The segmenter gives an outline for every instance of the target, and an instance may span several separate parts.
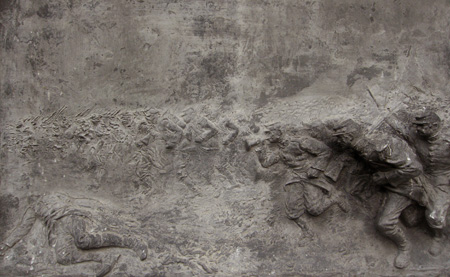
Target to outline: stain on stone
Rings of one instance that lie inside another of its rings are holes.
[[[377,62],[382,62],[386,61],[392,64],[396,64],[397,62],[398,56],[395,52],[390,54],[388,50],[385,50],[381,53],[373,53],[372,56]]]
[[[0,37],[4,38],[3,39],[3,43],[0,44],[5,50],[12,50],[14,47],[14,42],[13,44],[15,34],[14,33],[10,31],[6,31],[6,27],[2,24],[0,22]]]
[[[8,82],[5,86],[4,91],[5,95],[9,97],[10,96],[13,94],[13,90],[10,84]]]
[[[260,107],[265,106],[267,103],[268,105],[268,98],[267,94],[263,91],[262,91],[259,98],[258,97],[257,102],[256,104]]]
[[[283,81],[283,86],[276,95],[276,96],[281,97],[286,97],[291,96],[296,94],[305,88],[310,86],[310,80],[307,78],[300,76],[289,76]]]
[[[235,54],[229,53],[212,53],[204,57],[197,55],[187,58],[192,62],[185,70],[186,79],[181,83],[181,93],[180,97],[198,100],[206,99],[215,96],[225,97],[231,88],[228,79],[234,72],[236,65],[236,59]]]
[[[212,21],[208,19],[203,16],[199,16],[199,17],[194,18],[194,29],[193,31],[195,36],[199,36],[199,37],[203,38],[205,34],[207,29],[212,25]]]
[[[207,37],[224,37],[228,36],[237,37],[240,33],[238,27],[233,20],[231,20],[221,17],[199,16],[193,19],[193,31],[194,35],[202,38]]]
[[[53,14],[50,9],[48,4],[44,4],[46,5],[41,6],[37,12],[37,15],[42,18],[48,18],[52,17]]]
[[[426,35],[423,31],[419,29],[415,29],[412,33],[412,36],[415,37],[425,37]]]
[[[234,67],[234,62],[230,56],[225,54],[212,54],[205,58],[201,61],[201,65],[208,78],[219,80],[223,81],[224,78],[231,74]]]
[[[10,8],[13,6],[11,5],[16,3],[16,1],[0,0],[0,12]]]
[[[374,66],[368,67],[363,67],[355,69],[352,73],[347,76],[347,86],[352,87],[355,83],[355,82],[363,77],[368,79],[369,80],[381,74],[382,70],[373,65]]]
[[[0,228],[0,239],[3,241],[4,236],[6,235],[5,233],[7,230],[4,226],[10,226],[11,220],[12,222],[13,215],[12,213],[18,209],[19,205],[19,199],[16,197],[10,194],[7,194],[0,196],[0,208],[2,212],[0,214],[0,225],[4,227]]]
[[[269,93],[265,95],[268,97],[287,97],[297,94],[304,89],[310,86],[322,73],[327,71],[330,67],[330,57],[326,55],[311,55],[301,55],[291,58],[278,55],[270,58],[264,65],[274,73],[269,75],[264,78],[264,83],[276,93]],[[262,104],[263,102],[258,103]]]
[[[73,8],[74,4],[74,0],[68,0],[68,1],[67,5],[70,10]]]
[[[27,55],[26,60],[30,65],[31,67],[33,76],[37,77],[38,70],[45,66],[47,64],[43,56],[43,50],[41,50],[37,53],[31,53]]]
[[[450,47],[446,46],[444,53],[443,62],[446,65],[447,69],[447,74],[450,78]]]

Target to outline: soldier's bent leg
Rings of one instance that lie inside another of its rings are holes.
[[[70,232],[67,225],[72,223],[68,220],[61,220],[60,224],[55,228],[56,235],[55,242],[52,246],[54,249],[56,256],[56,260],[58,264],[64,265],[68,265],[86,262],[93,262],[102,263],[103,266],[102,271],[105,272],[105,271],[109,272],[112,268],[113,264],[110,260],[115,260],[108,256],[97,253],[86,252],[81,250],[76,246],[75,239]]]
[[[330,185],[328,190],[318,186],[311,184],[305,184],[304,192],[305,204],[306,209],[308,213],[314,216],[318,216],[335,204],[339,206],[342,211],[347,212],[350,210],[350,205],[349,207],[348,201],[345,195]]]
[[[398,253],[396,258],[394,264],[397,268],[404,268],[408,266],[410,261],[410,244],[406,238],[403,229],[399,225],[399,218],[403,210],[413,203],[411,199],[393,192],[388,192],[386,197],[385,202],[379,214],[377,222],[377,227],[380,232],[384,235],[389,238],[397,245],[398,249]]]
[[[94,234],[86,231],[85,223],[83,219],[78,217],[73,219],[72,234],[74,238],[74,242],[77,247],[84,250],[96,249],[106,247],[115,247],[128,248],[134,250],[142,261],[147,258],[147,245],[143,242],[136,238],[128,236],[123,236],[113,233],[100,233]]]
[[[442,229],[433,229],[434,235],[430,246],[428,250],[431,255],[434,256],[438,256],[442,252],[444,245],[443,240],[444,242],[445,236]]]
[[[306,183],[305,187],[305,191],[304,195],[305,199],[305,206],[309,214],[313,216],[318,216],[326,210],[332,205],[334,204],[334,200],[328,194],[329,192],[324,191],[320,188]]]
[[[303,184],[299,182],[294,183],[286,184],[284,188],[286,193],[285,194],[285,209],[287,217],[292,220],[297,219],[304,214],[305,210],[304,204],[304,189]]]
[[[444,199],[445,200],[434,203],[433,209],[427,209],[425,213],[428,225],[434,230],[433,239],[431,245],[428,251],[433,256],[439,255],[442,251],[444,246],[443,241],[445,237],[443,229],[446,225],[446,221],[447,213],[449,206],[448,200]]]

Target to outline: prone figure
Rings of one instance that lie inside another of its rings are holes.
[[[90,228],[99,224],[87,207],[75,205],[76,199],[70,197],[59,193],[52,193],[50,194],[41,196],[36,199],[33,204],[28,207],[20,223],[0,246],[0,255],[5,255],[5,253],[24,237],[28,234],[37,220],[42,220],[46,228],[48,241],[49,245],[55,250],[57,264],[66,265],[88,262],[96,262],[102,264],[102,269],[95,275],[100,276],[104,276],[110,272],[121,255],[114,255],[98,252],[85,251],[89,250],[110,247],[115,247],[126,248],[134,250],[141,260],[146,260],[148,248],[146,244],[134,235],[123,235],[116,232],[108,231],[97,231],[98,228]],[[104,224],[100,224],[102,230],[106,230]]]

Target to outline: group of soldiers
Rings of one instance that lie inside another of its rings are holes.
[[[442,252],[447,213],[450,203],[450,137],[447,133],[439,116],[430,110],[426,110],[410,117],[410,120],[400,120],[395,117],[386,118],[385,122],[390,131],[380,128],[375,131],[370,131],[361,124],[349,119],[327,127],[330,131],[325,139],[313,136],[306,132],[290,136],[284,133],[279,125],[270,126],[266,132],[267,138],[261,142],[247,142],[247,151],[255,146],[255,152],[262,167],[267,168],[277,164],[284,164],[289,174],[284,186],[286,193],[285,203],[287,216],[299,225],[308,234],[308,225],[300,218],[306,213],[317,216],[336,204],[344,213],[350,210],[349,199],[343,188],[356,180],[348,177],[359,173],[367,183],[385,190],[385,200],[379,212],[377,223],[378,230],[397,245],[398,251],[394,264],[397,268],[406,268],[410,262],[411,243],[407,238],[400,223],[400,218],[405,218],[410,226],[424,218],[434,232],[433,239],[429,251],[433,256]],[[116,232],[94,232],[87,226],[94,224],[95,220],[88,209],[82,209],[72,203],[75,199],[59,194],[51,194],[37,199],[26,212],[19,227],[0,246],[0,254],[3,254],[29,232],[37,218],[42,219],[47,227],[50,245],[55,248],[58,264],[71,264],[89,261],[101,262],[103,266],[97,276],[103,276],[111,270],[119,256],[106,256],[85,250],[109,247],[119,247],[133,249],[142,261],[147,258],[147,244],[134,235],[125,236]],[[182,125],[163,118],[161,125],[165,132],[166,148],[171,149],[193,142],[200,143],[207,141],[219,132],[207,119],[193,120],[195,112],[184,114]],[[240,130],[232,123],[227,121],[225,127],[232,131],[224,142],[224,145],[234,140]],[[364,164],[361,171],[360,163]]]
[[[385,199],[379,211],[376,224],[379,231],[397,245],[398,252],[393,265],[398,268],[406,268],[410,262],[411,245],[400,223],[400,218],[405,220],[406,225],[411,226],[420,222],[424,217],[434,233],[429,252],[434,257],[442,252],[447,211],[450,203],[450,138],[443,127],[442,121],[438,115],[428,108],[410,116],[408,120],[401,120],[392,115],[384,120],[386,128],[377,128],[371,131],[363,125],[351,119],[344,120],[329,127],[327,143],[311,136],[302,136],[295,138],[284,138],[280,129],[271,127],[267,132],[267,138],[255,148],[260,164],[266,168],[280,162],[287,166],[290,178],[285,184],[286,196],[285,200],[287,216],[305,230],[307,225],[299,218],[306,212],[314,216],[319,215],[336,203],[345,213],[349,210],[347,194],[340,189],[359,179],[345,178],[356,173],[366,179],[364,183],[381,188],[385,193]],[[364,169],[359,171],[353,170],[355,162],[364,164]]]
[[[397,245],[398,251],[394,264],[397,268],[405,268],[410,264],[410,258],[411,244],[407,238],[399,222],[400,217],[406,212],[407,208],[416,207],[416,212],[404,217],[411,222],[418,222],[421,217],[425,216],[427,223],[433,230],[434,235],[429,251],[431,255],[438,255],[442,252],[444,238],[443,229],[446,224],[446,216],[450,201],[450,140],[442,125],[442,121],[436,113],[428,109],[413,115],[411,120],[404,122],[393,117],[387,118],[386,122],[395,131],[396,135],[386,132],[367,133],[361,126],[352,120],[348,120],[335,129],[338,144],[351,150],[366,163],[373,171],[371,183],[384,187],[386,192],[386,197],[378,216],[377,225],[379,231]]]

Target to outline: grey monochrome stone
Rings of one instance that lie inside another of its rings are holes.
[[[0,2],[0,252],[0,275],[11,276],[243,276],[325,276],[384,275],[449,276],[449,230],[447,224],[450,188],[448,175],[450,160],[448,127],[450,82],[449,27],[450,2],[443,0],[424,1],[414,0],[382,1],[350,0],[335,1],[195,0],[92,0],[13,0]]]

